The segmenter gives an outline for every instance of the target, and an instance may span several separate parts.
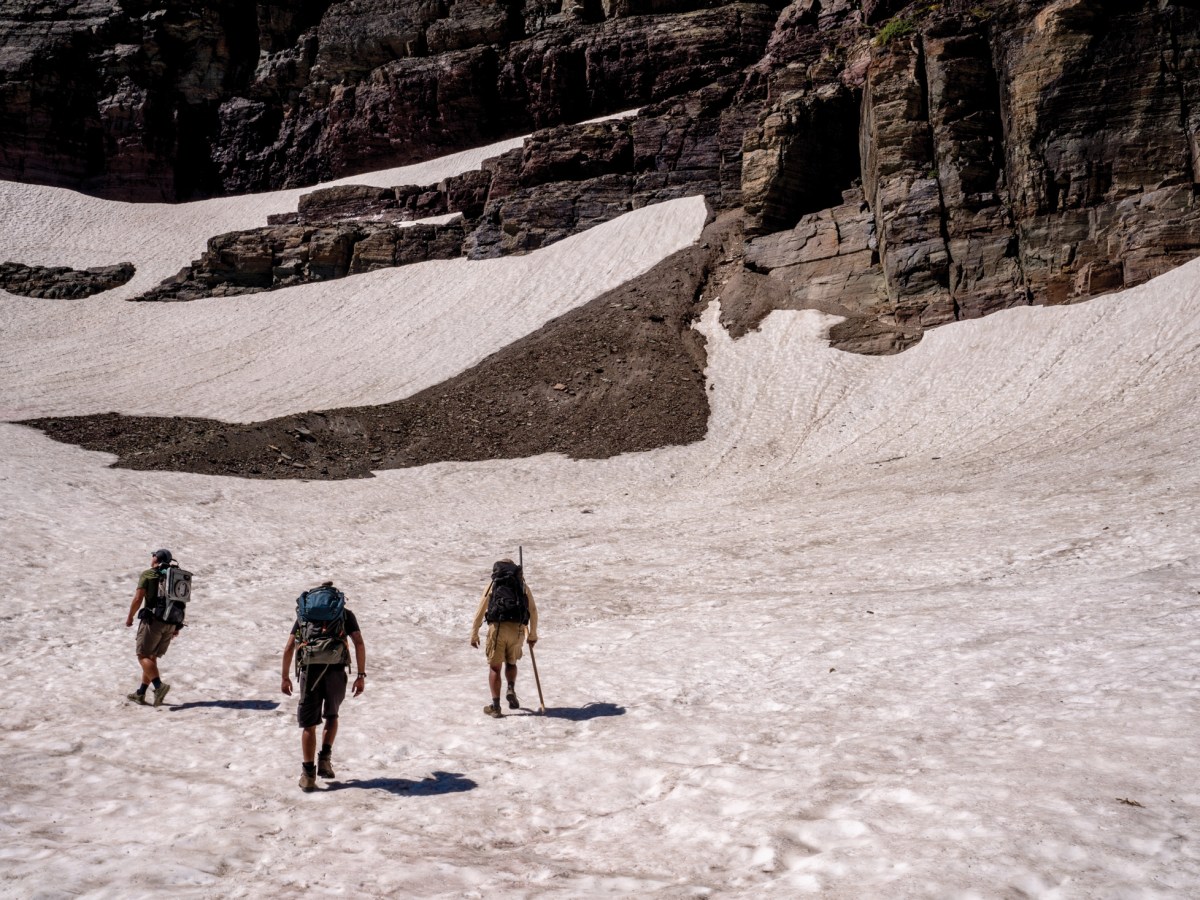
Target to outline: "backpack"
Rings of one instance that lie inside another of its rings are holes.
[[[513,563],[498,562],[493,565],[490,597],[485,617],[489,624],[511,621],[527,624],[530,618],[527,598],[522,581],[522,570],[520,566]]]
[[[173,561],[169,565],[158,570],[159,574],[156,601],[151,613],[160,621],[180,627],[184,624],[186,606],[190,599],[192,573],[179,568],[178,563]]]
[[[348,656],[344,618],[345,596],[330,584],[322,586],[302,593],[297,600],[297,617],[299,624],[297,635],[297,668],[317,665],[348,664]]]

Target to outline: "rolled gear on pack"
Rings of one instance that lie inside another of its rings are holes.
[[[160,621],[183,628],[187,604],[190,600],[191,591],[192,573],[180,568],[178,562],[172,560],[165,566],[158,569],[159,575],[155,602],[151,610],[152,616]]]
[[[349,665],[349,655],[346,643],[345,616],[345,596],[330,584],[325,584],[320,587],[302,593],[297,600],[297,618],[299,625],[296,636],[297,647],[296,658],[297,671],[310,666],[323,665]]]
[[[524,587],[521,566],[514,563],[500,561],[493,565],[490,596],[485,616],[485,620],[490,624],[505,622],[517,622],[524,625],[529,623],[530,617],[528,600]]]

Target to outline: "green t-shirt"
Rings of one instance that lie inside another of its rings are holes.
[[[140,576],[137,587],[145,590],[144,601],[143,606],[151,609],[157,604],[158,596],[158,586],[161,576],[159,569],[151,568],[144,571]]]

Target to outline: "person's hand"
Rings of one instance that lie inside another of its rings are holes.
[[[362,694],[365,689],[365,677],[361,675],[358,675],[353,682],[352,695],[356,697]]]
[[[291,696],[293,692],[293,688],[291,680],[288,675],[284,674],[282,678],[281,690],[284,695]]]
[[[527,642],[531,647],[535,645],[537,643],[537,639],[528,639]]]
[[[475,648],[479,648],[479,638],[476,636],[471,639],[470,642],[471,647]]]
[[[135,618],[131,615],[127,616],[126,627],[131,627]]]

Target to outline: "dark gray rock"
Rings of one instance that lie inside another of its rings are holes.
[[[109,290],[127,283],[135,273],[135,266],[128,262],[110,266],[94,267],[84,270],[61,267],[28,266],[12,262],[0,263],[0,288],[14,294],[35,298],[64,299],[79,299]]]

